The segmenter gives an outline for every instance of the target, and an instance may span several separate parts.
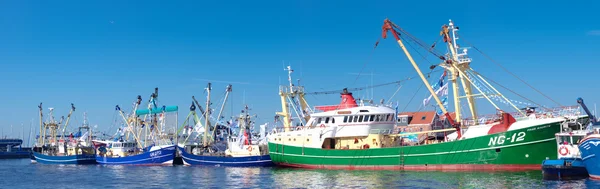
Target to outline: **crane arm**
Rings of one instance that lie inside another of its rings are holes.
[[[392,23],[389,19],[385,19],[382,28],[382,38],[385,39],[387,38],[387,32],[391,32],[393,36],[397,41],[416,71],[435,100],[442,111],[446,118],[450,123],[456,129],[458,133],[458,138],[462,137],[461,136],[460,123],[455,121],[450,115],[446,108],[443,105],[441,101],[427,80],[414,60],[411,55],[406,48],[401,40],[399,32],[394,29],[399,28],[396,24]]]
[[[64,139],[64,134],[65,136],[66,129],[68,125],[72,114],[75,110],[75,107],[73,103],[71,103],[71,109],[67,117],[64,127],[63,127],[61,139]]]

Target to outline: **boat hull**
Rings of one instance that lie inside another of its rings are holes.
[[[122,157],[114,157],[96,156],[95,160],[100,164],[107,165],[172,165],[176,150],[175,146],[169,146],[156,150],[142,153],[137,155]]]
[[[596,134],[585,137],[579,145],[579,148],[583,162],[589,174],[590,178],[597,180],[600,180],[600,146],[598,146],[600,143],[600,135]]]
[[[542,171],[544,179],[553,180],[562,180],[583,179],[588,178],[588,173],[581,159],[559,159],[557,160],[545,160],[542,164]]]
[[[33,163],[48,164],[77,164],[81,165],[86,164],[96,164],[95,154],[80,155],[60,156],[52,156],[41,154],[42,153],[33,152],[31,159]]]
[[[465,170],[516,170],[541,170],[542,161],[548,159],[557,159],[555,136],[560,130],[560,121],[536,126],[472,138],[435,144],[363,149],[335,149],[305,148],[297,146],[286,145],[284,139],[284,144],[279,144],[269,140],[269,148],[271,157],[274,163],[282,166],[323,169],[387,170],[452,170],[456,171]]]
[[[238,157],[211,156],[204,156],[194,155],[186,152],[183,148],[179,147],[183,161],[185,165],[204,166],[213,166],[236,167],[263,167],[274,166],[269,155],[252,156]]]
[[[9,152],[0,152],[0,159],[13,159],[26,158],[30,158],[31,156],[31,151],[13,151]]]

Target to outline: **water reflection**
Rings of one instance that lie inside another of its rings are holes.
[[[241,168],[176,166],[172,167],[156,166],[110,166],[88,165],[70,165],[62,166],[52,165],[32,164],[24,160],[0,160],[0,173],[3,173],[3,178],[0,182],[0,188],[141,188],[145,189],[154,188],[439,188],[443,189],[464,188],[600,188],[600,182],[587,179],[570,181],[547,181],[542,179],[541,171],[521,172],[430,172],[396,171],[363,171],[329,170],[292,169],[284,168]]]

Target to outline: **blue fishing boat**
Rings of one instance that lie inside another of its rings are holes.
[[[588,133],[581,141],[579,146],[579,150],[581,153],[582,161],[585,166],[590,178],[595,179],[600,179],[600,147],[597,146],[600,144],[600,124],[595,117],[583,103],[583,100],[580,98],[578,98],[578,102],[581,102],[583,108],[590,118],[590,125],[587,126]]]
[[[195,129],[197,136],[202,134],[202,142],[196,141],[188,142],[192,135],[193,127],[187,127],[183,134],[182,141],[178,146],[179,152],[185,165],[214,166],[241,167],[261,167],[274,165],[268,153],[265,133],[266,129],[266,125],[261,125],[262,140],[252,141],[251,127],[253,124],[251,117],[248,113],[249,110],[248,105],[237,118],[225,124],[220,120],[222,111],[228,95],[231,90],[231,85],[229,85],[226,91],[225,100],[214,124],[210,124],[210,111],[204,112],[198,102],[194,99],[190,108],[190,113],[187,119],[194,116],[196,122]],[[195,113],[196,108],[194,103],[199,106],[205,120],[204,128]],[[210,106],[210,100],[211,84],[209,83],[207,89],[208,94],[206,107]],[[232,136],[232,127],[236,126],[240,128],[237,137]],[[185,133],[186,130],[190,132]]]
[[[172,165],[176,150],[175,145],[159,146],[153,146],[149,148],[139,151],[134,150],[136,145],[135,143],[108,141],[110,142],[106,142],[107,146],[111,146],[108,148],[114,151],[107,154],[107,148],[105,146],[101,146],[98,150],[100,154],[95,157],[95,159],[99,164],[110,165]]]
[[[269,155],[259,155],[235,156],[226,156],[225,154],[219,155],[214,154],[210,155],[195,155],[187,152],[185,148],[179,146],[179,150],[183,159],[185,165],[215,166],[238,167],[265,167],[274,165]],[[185,146],[190,149],[201,148],[204,146]]]
[[[65,117],[61,117],[61,121],[56,122],[53,116],[54,108],[49,108],[49,112],[48,121],[43,122],[43,112],[42,105],[41,102],[39,106],[40,118],[40,134],[34,147],[31,159],[31,163],[50,164],[96,164],[95,157],[95,150],[91,145],[90,141],[92,136],[85,120],[84,125],[79,128],[79,134],[83,130],[87,131],[85,135],[77,138],[71,133],[69,136],[64,135],[72,113],[76,110],[73,104],[71,104],[71,109],[67,117],[65,124],[61,126],[62,121]]]
[[[26,147],[22,147],[22,143],[23,141],[22,139],[18,139],[4,138],[5,139],[0,139],[0,159],[4,159],[25,158],[29,158],[31,155],[31,148]]]
[[[128,117],[117,104],[116,109],[123,119],[124,127],[119,129],[112,140],[93,140],[94,144],[97,148],[98,153],[95,159],[99,164],[108,165],[173,165],[173,161],[177,150],[173,140],[176,137],[167,133],[168,128],[171,122],[166,120],[174,120],[173,128],[175,128],[177,121],[177,106],[164,106],[160,107],[156,105],[158,94],[158,88],[155,88],[155,92],[151,95],[147,109],[138,109],[142,100],[140,95],[134,104],[133,111]],[[175,114],[174,119],[167,118],[171,114]]]

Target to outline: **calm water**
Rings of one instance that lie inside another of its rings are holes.
[[[346,171],[314,170],[275,168],[235,168],[213,167],[188,167],[184,166],[164,167],[118,166],[101,166],[97,165],[87,166],[71,166],[31,164],[28,159],[19,159],[17,160],[0,160],[0,188],[131,188],[401,188],[441,188],[445,189],[456,188],[600,188],[600,182],[587,179],[572,181],[542,181],[541,171],[509,173],[497,172],[417,172],[395,171]]]

